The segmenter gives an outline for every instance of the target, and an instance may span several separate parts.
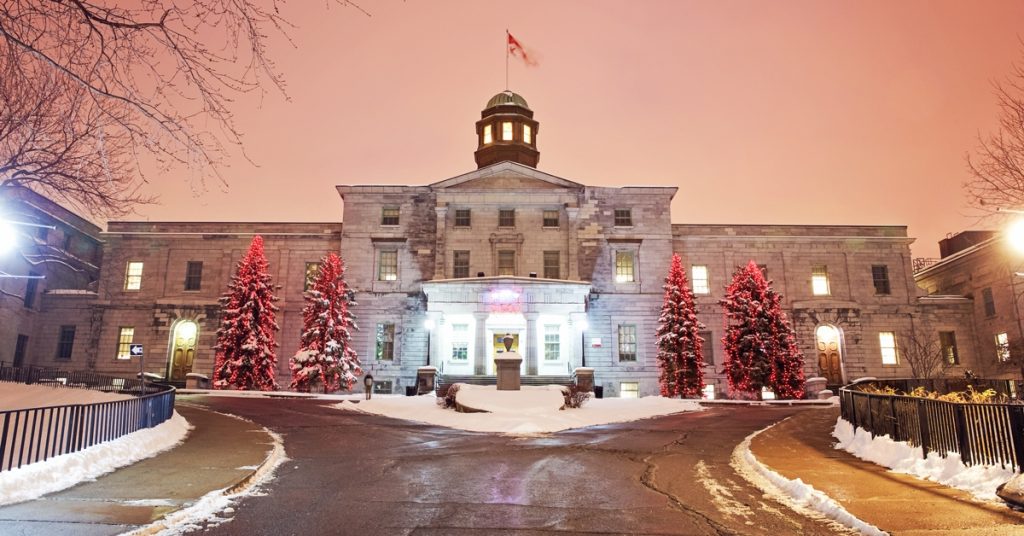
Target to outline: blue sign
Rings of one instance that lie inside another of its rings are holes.
[[[129,344],[129,352],[130,356],[135,357],[143,357],[143,344]]]

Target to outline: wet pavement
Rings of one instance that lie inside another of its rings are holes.
[[[250,419],[283,435],[288,458],[262,496],[249,497],[237,504],[232,522],[209,528],[203,535],[303,535],[322,534],[401,535],[518,534],[834,534],[833,530],[820,521],[810,520],[769,499],[733,471],[728,462],[735,446],[751,433],[795,413],[820,410],[791,407],[732,407],[530,437],[512,437],[461,431],[335,409],[320,401],[197,397],[191,402]]]

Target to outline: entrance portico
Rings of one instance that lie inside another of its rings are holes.
[[[438,357],[436,363],[442,373],[464,375],[495,375],[494,358],[505,349],[499,340],[507,334],[513,337],[513,349],[524,356],[521,372],[525,375],[569,375],[573,368],[581,365],[582,352],[581,339],[586,317],[586,301],[590,291],[590,283],[584,282],[507,276],[436,280],[422,283],[427,299],[427,315],[433,322],[430,353]]]

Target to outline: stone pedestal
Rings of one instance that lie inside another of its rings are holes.
[[[506,352],[499,355],[495,360],[497,371],[497,390],[520,390],[520,386],[521,380],[520,371],[523,359],[521,355],[516,352]]]
[[[826,388],[827,379],[822,377],[814,377],[806,379],[805,383],[805,391],[806,395],[805,398],[810,399],[814,399],[818,398],[818,393]]]
[[[573,370],[573,379],[576,386],[583,391],[592,392],[594,385],[594,369],[589,367],[579,367]]]
[[[186,376],[186,389],[211,389],[211,382],[208,376],[198,373],[188,373]]]
[[[417,394],[423,394],[435,391],[436,387],[437,368],[432,366],[424,366],[417,369]]]

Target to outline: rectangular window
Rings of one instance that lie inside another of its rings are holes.
[[[24,308],[32,308],[34,304],[35,298],[38,291],[38,284],[40,280],[38,278],[39,274],[30,270],[29,274],[29,278],[26,283],[26,288],[23,302]]]
[[[543,251],[543,270],[544,278],[549,279],[560,279],[560,251]]]
[[[502,122],[502,141],[513,141],[513,122]]]
[[[1006,362],[1010,360],[1011,355],[1009,341],[1007,333],[1000,333],[995,336],[996,353],[997,359],[1001,362]]]
[[[996,312],[995,307],[993,294],[991,288],[983,288],[982,293],[984,310],[985,316],[990,317],[995,316]]]
[[[703,341],[703,359],[705,364],[712,365],[714,364],[714,348],[713,333],[710,331],[700,331],[699,335]]]
[[[894,332],[880,332],[879,337],[882,365],[898,365],[898,351],[897,347],[896,336]]]
[[[701,265],[694,265],[692,268],[692,280],[693,292],[696,294],[706,295],[710,293],[709,277],[707,266]]]
[[[471,227],[471,209],[456,209],[455,212],[454,225],[457,227]]]
[[[383,250],[379,252],[378,265],[378,281],[396,281],[398,278],[398,254],[397,250]]]
[[[620,382],[620,398],[630,398],[634,399],[639,398],[639,386],[638,382]]]
[[[499,209],[499,227],[515,227],[515,209]]]
[[[939,336],[941,351],[944,358],[949,364],[955,365],[959,364],[959,357],[956,343],[955,332],[949,331],[940,331]]]
[[[887,266],[883,265],[875,265],[871,267],[872,273],[872,277],[876,295],[887,295],[891,294],[890,284],[888,270]]]
[[[556,324],[544,325],[544,357],[545,361],[557,361],[560,357],[560,325]]]
[[[378,323],[376,327],[376,360],[394,360],[395,324],[391,323]]]
[[[560,215],[558,210],[543,210],[543,227],[548,228],[555,228],[559,227],[559,223]]]
[[[27,350],[28,340],[28,335],[19,334],[17,336],[15,349],[13,359],[13,367],[19,367],[23,366]]]
[[[131,261],[127,263],[125,279],[125,290],[140,290],[143,271],[143,262]]]
[[[120,327],[118,337],[117,353],[116,357],[123,360],[130,359],[130,345],[133,341],[134,333],[134,327]]]
[[[625,282],[631,282],[635,281],[634,268],[634,253],[631,251],[617,251],[615,254],[615,281],[620,283]]]
[[[816,296],[825,296],[830,294],[827,266],[823,265],[816,265],[812,267],[812,294]]]
[[[76,326],[72,325],[60,326],[56,358],[66,360],[71,359],[73,350],[74,341],[76,330]]]
[[[515,250],[498,250],[498,276],[512,276],[516,275],[515,258]]]
[[[468,278],[470,275],[470,251],[466,250],[453,251],[453,270],[452,274],[453,278]]]
[[[523,139],[524,143],[528,144],[532,144],[532,130],[530,125],[525,125],[524,123],[523,128]]]
[[[184,285],[184,291],[197,291],[201,290],[201,285],[203,266],[203,261],[188,261],[186,267],[186,275]]]
[[[399,207],[382,207],[381,225],[386,226],[395,226],[399,225],[400,219],[400,212]]]
[[[627,209],[614,209],[614,225],[617,227],[630,227],[633,225],[631,213],[631,209],[625,208]]]
[[[483,141],[484,145],[493,143],[493,132],[492,125],[489,124],[484,126],[483,133]]]
[[[618,326],[618,353],[619,361],[636,361],[637,343],[636,335],[637,331],[635,325],[623,324]]]
[[[452,352],[451,359],[454,361],[468,361],[469,332],[469,328],[468,324],[452,324]]]
[[[393,380],[382,380],[380,381],[374,381],[373,388],[373,394],[392,394],[393,390]]]
[[[313,286],[319,274],[320,268],[320,262],[305,262],[304,279],[304,284],[303,291],[305,292],[310,290]]]

